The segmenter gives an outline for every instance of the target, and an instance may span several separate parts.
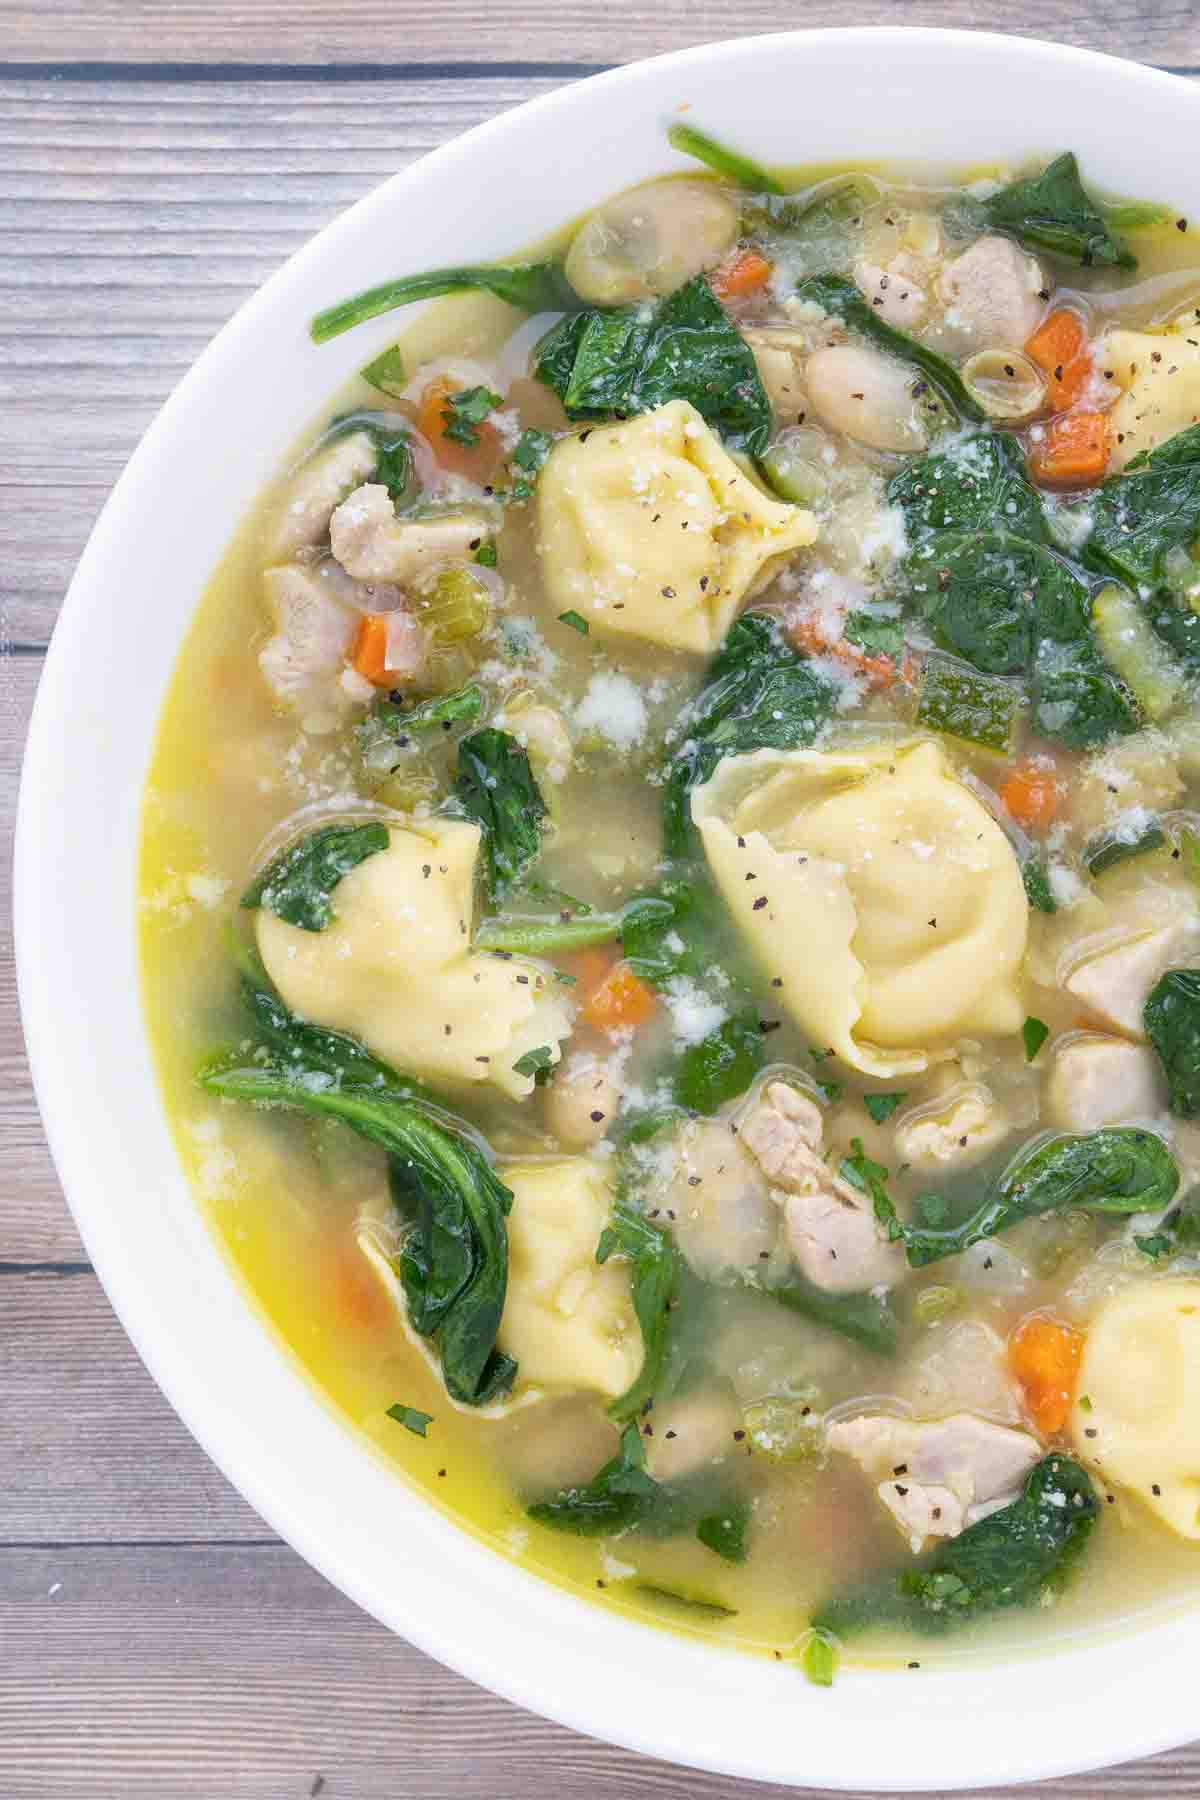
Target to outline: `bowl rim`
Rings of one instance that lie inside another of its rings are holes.
[[[587,1734],[678,1764],[754,1780],[884,1791],[967,1788],[1081,1772],[1179,1744],[1195,1731],[1186,1679],[1165,1703],[1148,1672],[1183,1666],[1200,1641],[1200,1613],[1126,1625],[1115,1648],[1086,1641],[1063,1651],[1095,1698],[1123,1696],[1060,1746],[1035,1685],[1019,1706],[1042,1734],[1035,1754],[988,1751],[961,1732],[962,1715],[980,1714],[980,1673],[997,1689],[1022,1660],[943,1670],[903,1689],[905,1713],[930,1722],[958,1717],[949,1757],[935,1743],[923,1768],[857,1735],[852,1753],[869,1756],[849,1767],[841,1727],[895,1713],[902,1674],[853,1671],[827,1694],[804,1689],[799,1674],[739,1653],[666,1635],[586,1603],[481,1545],[424,1497],[363,1455],[362,1444],[275,1345],[226,1266],[208,1267],[217,1250],[191,1194],[143,1255],[105,1203],[121,1167],[174,1163],[168,1198],[177,1209],[183,1178],[161,1116],[145,1121],[146,1145],[122,1143],[119,1122],[79,1088],[93,1062],[71,1039],[70,982],[54,963],[59,952],[86,993],[86,953],[68,934],[87,902],[50,802],[69,793],[63,731],[83,693],[93,595],[109,593],[146,495],[161,483],[188,413],[199,414],[208,382],[245,355],[280,307],[393,209],[463,172],[529,128],[553,127],[600,98],[651,96],[669,80],[713,77],[718,63],[758,65],[802,53],[834,60],[864,55],[900,72],[926,56],[976,71],[990,54],[1051,80],[1101,79],[1151,106],[1196,108],[1200,93],[1172,75],[1095,52],[993,33],[888,26],[759,34],[662,54],[566,84],[478,125],[384,181],[310,240],[243,304],[186,374],[140,441],[92,530],[56,624],[33,709],[21,780],[15,838],[14,913],[19,997],[33,1079],[54,1161],[85,1246],[119,1318],[155,1381],[208,1455],[284,1540],[360,1606],[425,1652],[503,1697]],[[240,1417],[228,1374],[211,1386],[176,1340],[171,1309],[146,1278],[172,1247],[196,1256],[230,1349],[262,1361],[256,1381],[335,1466],[349,1453],[361,1463],[363,1520],[378,1525],[386,1502],[402,1513],[425,1555],[405,1561],[390,1545],[345,1543],[337,1497],[288,1488],[289,1458]],[[136,838],[145,764],[117,797],[113,871],[98,876],[102,905],[115,922],[123,899],[133,925],[136,898],[126,857]],[[633,1697],[654,1661],[671,1664],[671,1717],[611,1716],[614,1687]],[[743,1743],[745,1721],[770,1722],[763,1696],[802,1718],[808,1757],[800,1772],[787,1742]],[[163,1104],[144,1043],[119,1020],[113,1027],[138,1092]],[[427,1563],[444,1554],[453,1603],[443,1619]],[[738,1696],[740,1729],[713,1720],[720,1697]],[[418,1595],[415,1610],[376,1577],[372,1556],[392,1583],[400,1579]],[[129,974],[133,930],[113,954],[117,974]],[[1132,1674],[1124,1654],[1136,1629],[1143,1656]],[[110,805],[114,796],[98,788],[89,798]],[[1156,1704],[1132,1704],[1131,1687]],[[201,579],[183,616],[191,620]]]

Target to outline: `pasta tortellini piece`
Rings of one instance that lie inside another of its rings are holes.
[[[320,932],[303,931],[264,909],[257,914],[258,945],[266,968],[287,1005],[306,1020],[356,1036],[385,1061],[439,1086],[490,1083],[514,1099],[533,1093],[533,1076],[518,1073],[513,1065],[534,1048],[548,1045],[556,1062],[559,1042],[571,1029],[571,1007],[541,965],[515,957],[503,959],[470,949],[476,873],[481,846],[480,827],[464,820],[434,819],[420,825],[391,826],[388,848],[366,859],[337,883],[334,919]]]
[[[1079,1455],[1095,1466],[1102,1478],[1135,1493],[1166,1525],[1185,1538],[1200,1539],[1200,1280],[1158,1279],[1136,1282],[1107,1301],[1090,1325],[1082,1360],[1076,1404],[1071,1415],[1071,1433]]]
[[[625,423],[595,426],[557,444],[546,464],[538,485],[539,541],[546,589],[555,608],[578,610],[595,632],[702,653],[714,653],[743,602],[761,589],[795,552],[814,543],[818,528],[812,513],[771,499],[743,474],[694,407],[679,399]]]
[[[1018,979],[1026,945],[1028,910],[1019,869],[1010,843],[974,794],[954,777],[938,744],[925,741],[843,752],[765,751],[726,759],[693,795],[692,810],[716,884],[779,997],[815,1047],[833,1050],[851,1066],[875,1077],[917,1073],[947,1053],[959,1036],[1015,1033],[1023,1019]]]
[[[614,1399],[634,1382],[643,1364],[643,1340],[632,1302],[628,1264],[618,1258],[598,1265],[595,1251],[610,1214],[613,1194],[599,1166],[585,1156],[504,1166],[499,1173],[514,1195],[508,1220],[509,1288],[497,1340],[500,1348],[519,1363],[519,1382],[545,1388],[593,1390]]]
[[[1176,333],[1164,335],[1117,329],[1106,333],[1098,350],[1097,365],[1121,387],[1122,393],[1110,413],[1110,470],[1121,470],[1136,455],[1153,449],[1181,431],[1200,422],[1200,345]]]

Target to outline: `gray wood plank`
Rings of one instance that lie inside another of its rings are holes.
[[[4,1396],[4,1478],[0,1485],[0,1544],[248,1540],[272,1540],[275,1535],[215,1469],[160,1394],[114,1316],[96,1277],[86,1269],[76,1273],[33,1272],[0,1274],[0,1391]]]
[[[4,1616],[7,1678],[0,1687],[5,1794],[15,1800],[77,1800],[84,1795],[150,1795],[156,1800],[269,1800],[310,1796],[320,1776],[326,1800],[526,1800],[535,1787],[563,1800],[782,1800],[796,1790],[694,1774],[582,1738],[506,1704],[426,1659],[354,1608],[283,1547],[0,1551],[0,1612]],[[1168,1800],[1200,1792],[1200,1751],[1192,1749],[1109,1774],[1061,1781],[1036,1790],[1051,1800]],[[1017,1800],[1030,1789],[988,1788],[980,1800]]]
[[[993,0],[981,9],[974,0],[890,0],[808,0],[796,6],[777,0],[744,0],[734,9],[715,0],[665,0],[653,7],[599,7],[586,0],[493,0],[484,8],[465,0],[349,0],[332,7],[323,0],[245,0],[233,11],[225,0],[178,0],[168,9],[151,0],[75,0],[52,8],[33,0],[4,0],[0,7],[0,42],[11,60],[62,62],[70,60],[368,64],[512,61],[621,62],[683,46],[788,27],[902,23],[989,29],[1047,37],[1162,63],[1196,62],[1195,12],[1186,0],[1155,0],[1133,9],[1112,0],[1086,6],[1079,0],[1047,0],[1033,13],[1018,0]]]
[[[0,1262],[74,1260],[84,1255],[78,1235],[64,1203],[42,1130],[24,1055],[17,1008],[15,972],[11,952],[11,843],[20,756],[42,657],[4,655],[0,649]]]

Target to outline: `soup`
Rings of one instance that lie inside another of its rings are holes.
[[[689,129],[672,133],[708,170],[619,194],[529,261],[399,281],[318,316],[319,339],[413,298],[446,297],[361,372],[240,529],[184,646],[146,796],[141,906],[147,1009],[179,1148],[222,1242],[284,1344],[381,1457],[492,1546],[607,1606],[800,1665],[826,1683],[839,1656],[904,1665],[1038,1646],[1191,1598],[1200,1525],[1200,827],[1200,275],[1185,219],[1089,194],[1070,155],[1027,171],[815,170],[780,179]]]

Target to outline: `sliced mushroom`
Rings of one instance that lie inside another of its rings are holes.
[[[584,222],[570,245],[565,262],[566,278],[583,301],[602,306],[625,304],[668,294],[699,273],[716,265],[738,237],[738,211],[732,199],[714,183],[698,180],[658,180],[633,189],[602,205]]]

